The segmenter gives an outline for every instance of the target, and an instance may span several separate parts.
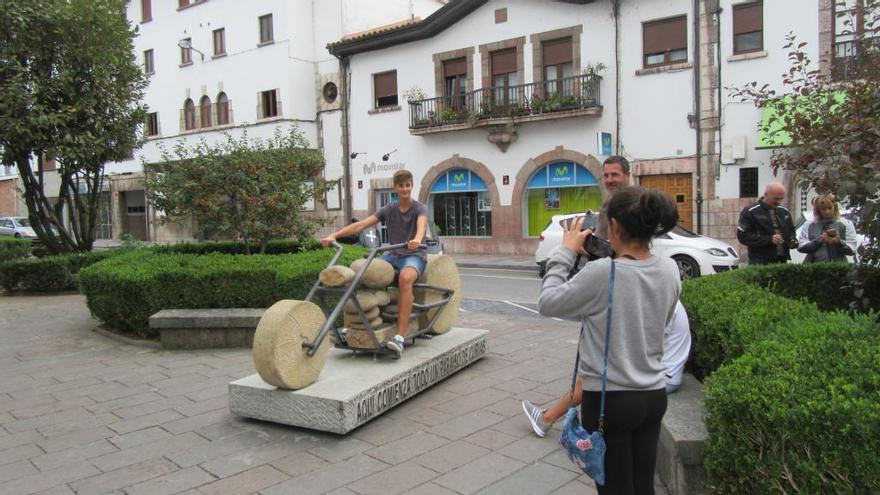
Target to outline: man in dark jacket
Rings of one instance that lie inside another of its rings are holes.
[[[737,227],[737,236],[740,243],[748,247],[749,265],[784,263],[790,260],[789,250],[797,248],[798,243],[790,211],[780,205],[785,197],[785,188],[781,183],[771,182],[765,189],[764,195],[758,202],[748,206],[741,211]]]

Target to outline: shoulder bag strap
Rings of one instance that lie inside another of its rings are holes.
[[[604,416],[608,361],[608,351],[611,328],[613,301],[613,294],[615,282],[615,268],[616,264],[612,258],[608,290],[608,301],[606,313],[606,332],[603,371],[601,397],[600,404],[599,431],[604,433]],[[585,322],[585,316],[582,322],[581,332],[578,343],[578,350],[576,356],[571,388],[573,393],[576,385],[577,372],[579,363],[579,351],[580,341],[583,337]]]

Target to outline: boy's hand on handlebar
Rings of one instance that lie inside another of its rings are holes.
[[[593,233],[591,229],[580,230],[583,222],[583,217],[578,217],[569,221],[564,231],[562,245],[577,253],[583,254],[583,245],[586,238]]]
[[[420,241],[413,239],[407,242],[407,249],[411,251],[414,251],[418,249],[421,245],[421,241]]]
[[[327,247],[331,244],[329,243],[336,241],[336,238],[332,235],[330,235],[321,240],[321,243],[323,247]]]

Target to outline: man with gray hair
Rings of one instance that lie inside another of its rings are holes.
[[[744,208],[741,212],[737,226],[737,235],[739,242],[748,248],[748,261],[750,265],[785,263],[790,259],[790,249],[796,249],[798,244],[790,211],[781,205],[786,193],[784,186],[778,182],[771,182],[766,186],[764,194],[758,202]]]

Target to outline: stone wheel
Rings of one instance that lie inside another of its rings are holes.
[[[314,341],[325,321],[325,316],[319,306],[310,302],[297,300],[282,300],[271,306],[264,314],[260,320],[254,335],[253,352],[254,363],[258,373],[264,381],[279,388],[292,389],[300,389],[312,384],[317,378],[326,362],[327,354],[331,346],[330,339],[324,339],[315,354],[309,357],[302,343]]]
[[[446,255],[428,255],[428,261],[425,271],[419,281],[433,286],[452,289],[454,292],[434,326],[433,333],[438,334],[446,333],[451,329],[458,314],[461,296],[461,283],[457,266],[452,258]],[[423,304],[435,302],[442,298],[442,294],[432,290],[415,289],[414,294],[415,302]],[[433,316],[440,308],[436,308],[419,317],[419,328],[425,328]]]

